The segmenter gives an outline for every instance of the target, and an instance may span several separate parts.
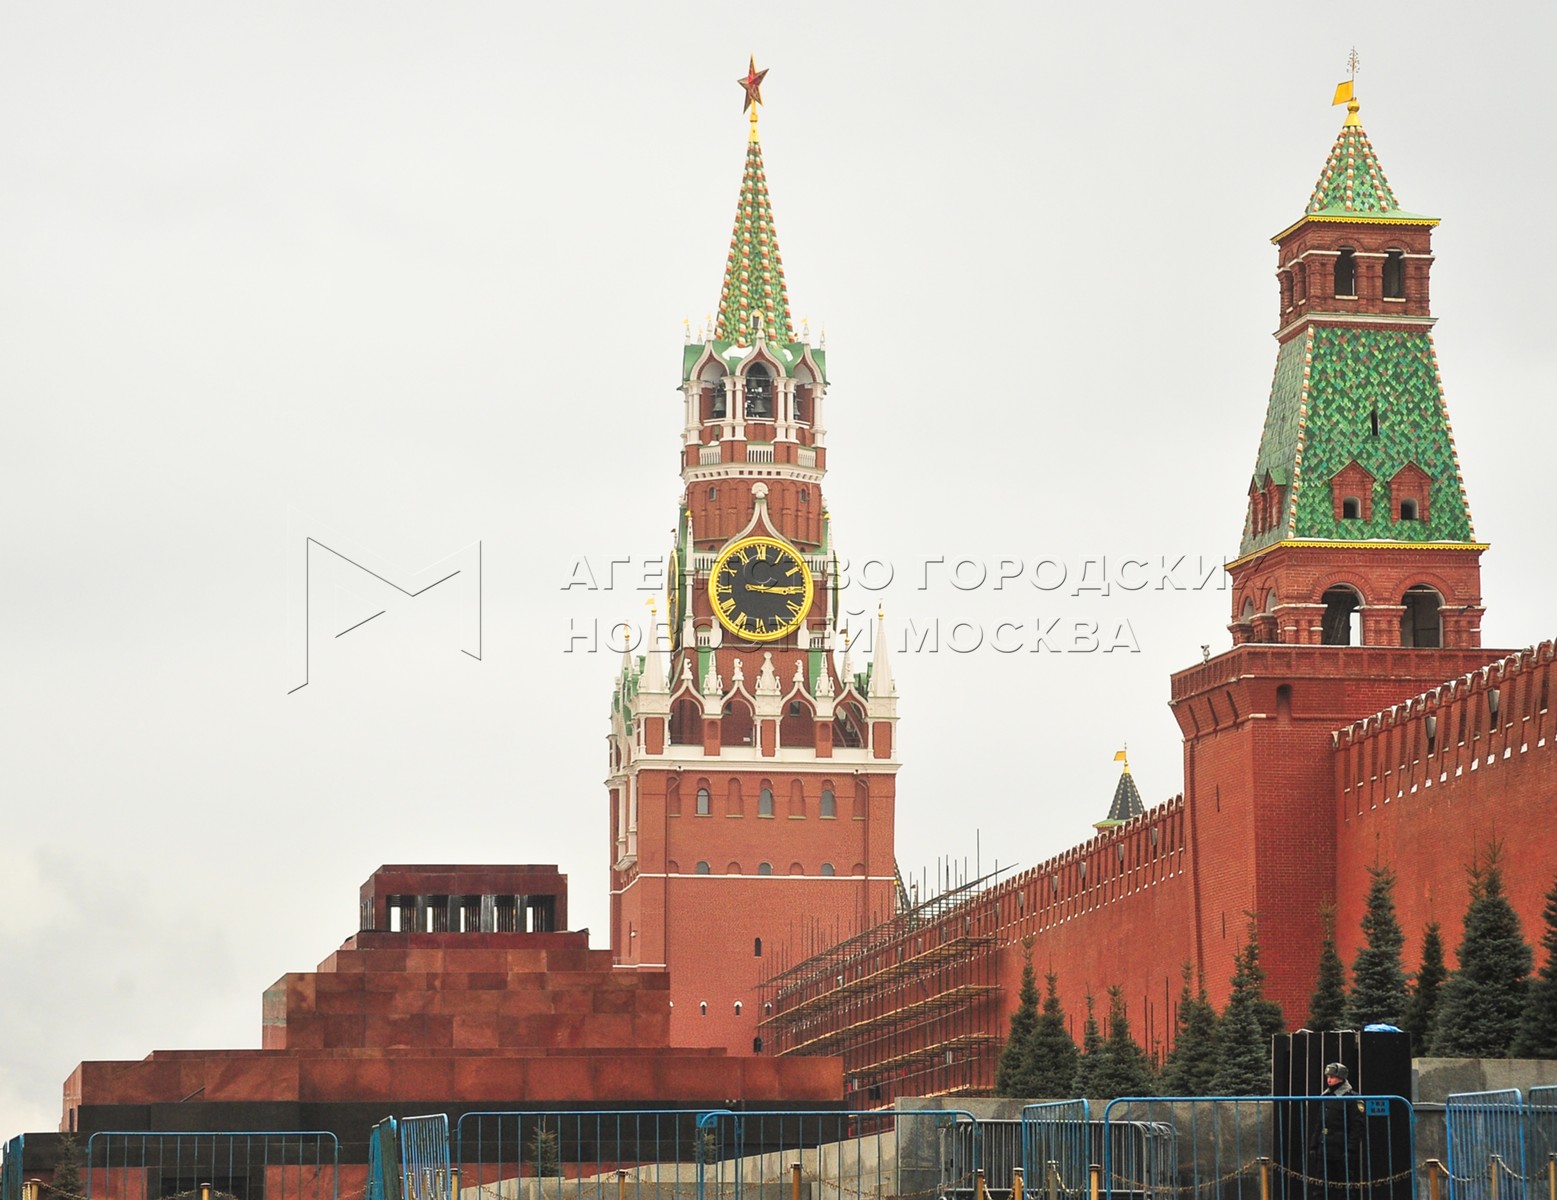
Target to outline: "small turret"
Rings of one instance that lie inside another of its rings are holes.
[[[1101,831],[1119,826],[1144,813],[1144,806],[1129,766],[1126,748],[1122,749],[1115,754],[1115,760],[1123,765],[1107,817],[1094,823],[1094,828]]]

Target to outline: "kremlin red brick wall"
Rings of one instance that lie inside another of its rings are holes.
[[[1552,830],[1557,813],[1557,727],[1550,704],[1556,687],[1553,642],[1508,657],[1344,729],[1336,736],[1335,767],[1339,949],[1348,964],[1356,954],[1371,863],[1391,864],[1397,874],[1396,901],[1405,936],[1407,970],[1419,963],[1422,932],[1429,921],[1441,922],[1448,959],[1453,963],[1468,895],[1467,864],[1495,841],[1500,847],[1505,889],[1523,921],[1526,941],[1539,942],[1544,895],[1557,876]]]
[[[999,933],[1000,1035],[1009,1027],[1028,938],[1036,972],[1057,972],[1060,995],[1078,1039],[1088,990],[1102,1012],[1108,985],[1123,985],[1134,1034],[1147,1047],[1169,1045],[1184,962],[1195,963],[1215,1004],[1227,1001],[1234,952],[1244,939],[1248,912],[1258,913],[1267,994],[1283,1005],[1291,1027],[1301,1026],[1314,983],[1325,904],[1335,905],[1339,952],[1349,967],[1357,952],[1371,863],[1394,866],[1408,972],[1419,962],[1422,929],[1430,919],[1440,921],[1452,966],[1468,895],[1466,865],[1495,839],[1500,844],[1505,888],[1533,945],[1540,938],[1544,896],[1557,876],[1551,831],[1557,814],[1557,724],[1553,718],[1553,644],[1485,662],[1500,651],[1246,646],[1175,677],[1176,712],[1186,730],[1185,771],[1191,791],[1002,884],[975,903],[995,906]],[[1339,713],[1368,711],[1380,696],[1395,706],[1337,731]],[[1422,693],[1420,680],[1474,663],[1476,669]],[[1437,722],[1432,754],[1427,753],[1428,718]],[[1499,716],[1491,718],[1489,695],[1496,691]]]
[[[1194,924],[1186,807],[1180,796],[994,887],[978,903],[994,908],[1004,1006],[998,1018],[1000,1037],[1007,1032],[1029,943],[1041,990],[1044,973],[1055,971],[1060,997],[1079,1043],[1090,989],[1102,1022],[1107,1006],[1106,987],[1123,986],[1135,1034],[1145,1045],[1164,1044],[1170,1035],[1184,962],[1194,960]]]

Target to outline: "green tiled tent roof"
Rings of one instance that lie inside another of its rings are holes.
[[[1342,128],[1331,150],[1305,211],[1310,215],[1324,212],[1377,214],[1398,211],[1400,207],[1378,162],[1374,151],[1360,123],[1354,124],[1350,119]]]
[[[1253,484],[1263,489],[1267,475],[1286,488],[1284,508],[1274,527],[1255,537],[1247,518],[1240,553],[1247,554],[1287,539],[1473,542],[1474,534],[1430,335],[1426,331],[1314,323],[1280,347]],[[1375,479],[1371,519],[1336,519],[1329,481],[1353,460]],[[1390,505],[1389,481],[1407,464],[1413,464],[1431,479],[1427,521],[1396,521]]]
[[[1323,217],[1428,219],[1402,210],[1384,173],[1367,135],[1353,111],[1339,133],[1317,181],[1305,210],[1306,215]]]
[[[760,144],[753,136],[748,146],[734,229],[715,321],[714,340],[751,344],[753,314],[762,314],[764,338],[769,342],[790,343],[795,341],[786,285],[767,188]]]

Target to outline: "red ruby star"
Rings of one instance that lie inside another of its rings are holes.
[[[748,74],[737,81],[744,89],[743,113],[754,103],[761,104],[760,86],[767,73],[767,68],[759,72],[755,67],[754,55],[750,57]]]

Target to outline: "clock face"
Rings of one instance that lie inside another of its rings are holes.
[[[769,537],[750,537],[736,543],[724,551],[716,561],[709,580],[709,596],[715,615],[724,627],[745,640],[756,642],[778,641],[801,626],[811,605],[814,593],[814,581],[802,558],[790,547]]]

